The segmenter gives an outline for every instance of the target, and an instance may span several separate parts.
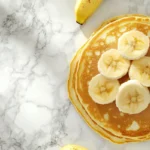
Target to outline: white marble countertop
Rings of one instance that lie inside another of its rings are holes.
[[[66,87],[66,83],[68,72],[69,63],[74,53],[86,40],[90,35],[100,24],[104,20],[117,15],[132,13],[140,13],[150,15],[150,0],[104,0],[104,2],[95,14],[89,19],[85,25],[81,26],[75,23],[74,10],[75,0],[0,0],[0,150],[59,150],[60,147],[66,144],[79,144],[86,147],[90,150],[149,150],[150,142],[146,142],[135,144],[115,145],[103,139],[91,130],[77,113],[68,99]]]

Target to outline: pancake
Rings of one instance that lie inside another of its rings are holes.
[[[123,143],[127,141],[129,142],[129,140],[125,140],[124,138],[116,137],[112,134],[107,131],[106,131],[100,127],[90,118],[81,104],[78,99],[78,96],[76,95],[75,86],[75,82],[74,84],[75,78],[75,76],[76,72],[75,72],[77,68],[78,62],[80,58],[80,56],[83,50],[84,46],[78,50],[73,59],[70,65],[70,72],[68,82],[68,91],[69,97],[71,101],[75,107],[77,111],[83,118],[90,127],[96,132],[104,137],[104,138],[109,139],[111,140],[109,141],[118,141],[118,143]],[[116,17],[112,19],[110,19],[110,20],[103,23],[99,29],[105,25],[118,19],[120,17]]]
[[[118,136],[123,136],[121,135],[132,137],[137,137],[137,135],[142,136],[149,133],[150,122],[149,121],[148,115],[146,115],[150,109],[148,107],[146,110],[139,114],[135,115],[128,115],[121,113],[121,115],[115,104],[115,102],[107,105],[103,105],[97,104],[92,100],[88,93],[88,83],[91,79],[94,76],[99,73],[97,67],[97,63],[100,57],[101,56],[97,55],[98,51],[101,54],[107,50],[111,48],[117,48],[117,43],[117,38],[121,36],[124,32],[135,29],[144,32],[146,35],[150,29],[150,26],[147,24],[142,24],[140,20],[140,22],[136,21],[137,17],[135,18],[132,17],[128,18],[122,19],[111,24],[104,28],[94,36],[86,48],[83,52],[78,66],[79,66],[77,72],[77,86],[76,88],[78,95],[80,101],[88,113],[97,124]],[[135,121],[139,124],[140,128],[140,130],[133,132],[125,130],[133,123],[131,122]],[[128,80],[128,76],[126,76],[120,79],[120,83],[122,83]],[[103,116],[109,116],[109,121]],[[114,39],[112,40],[116,39],[116,40],[110,42],[108,41]],[[148,116],[144,119],[143,116]],[[118,128],[118,125],[122,127]],[[137,18],[140,19],[142,18]],[[99,44],[101,43],[102,45]]]
[[[69,96],[72,102],[75,106],[77,110],[82,116],[85,120],[93,129],[104,137],[116,143],[133,142],[141,141],[149,139],[149,135],[150,131],[149,126],[150,126],[148,118],[149,118],[147,114],[149,113],[150,109],[149,107],[141,113],[136,115],[129,115],[121,113],[119,111],[115,104],[115,103],[104,105],[97,104],[93,102],[93,100],[89,97],[88,92],[88,83],[92,77],[98,74],[97,66],[97,62],[101,54],[107,50],[111,48],[116,48],[117,43],[117,39],[125,32],[129,30],[136,29],[141,31],[147,34],[150,29],[149,23],[150,21],[148,17],[141,16],[135,15],[130,16],[122,17],[117,17],[104,23],[92,36],[86,44],[78,51],[73,60],[70,66],[70,74],[68,82],[68,88]],[[140,126],[140,130],[136,131],[127,131],[126,129],[131,126],[131,125],[135,120]],[[128,75],[120,80],[120,84],[128,80]],[[115,41],[110,40],[115,36]],[[105,38],[106,32],[109,37]],[[106,116],[109,116],[109,119],[106,119]]]

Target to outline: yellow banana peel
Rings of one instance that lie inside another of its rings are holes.
[[[77,145],[65,145],[65,146],[60,149],[63,150],[87,150],[87,149],[81,146]]]
[[[77,0],[75,8],[76,22],[82,25],[95,11],[99,6],[101,4],[102,0]]]

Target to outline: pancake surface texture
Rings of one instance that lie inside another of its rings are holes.
[[[100,73],[97,66],[99,60],[102,54],[110,49],[117,49],[118,40],[122,34],[128,31],[137,30],[143,33],[148,36],[150,36],[150,18],[145,16],[139,15],[127,15],[125,16],[117,17],[103,23],[100,27],[90,38],[80,50],[78,50],[71,63],[70,68],[70,72],[68,82],[68,91],[70,99],[73,104],[79,113],[90,127],[96,132],[103,136],[105,138],[115,143],[135,142],[144,141],[150,139],[150,105],[143,111],[137,114],[128,114],[120,112],[116,105],[115,100],[111,103],[103,105],[104,104],[98,104],[93,101],[88,92],[88,85],[90,80],[95,76]],[[120,84],[121,84],[129,80],[128,73],[126,75],[119,79]],[[147,55],[150,56],[150,48]]]

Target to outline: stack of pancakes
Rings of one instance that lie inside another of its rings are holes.
[[[79,113],[90,127],[105,138],[115,143],[135,142],[144,141],[150,139],[150,105],[142,112],[138,114],[127,114],[120,112],[116,106],[115,102],[108,104],[104,105],[95,103],[89,95],[88,90],[88,83],[93,77],[99,73],[97,66],[98,61],[103,53],[108,50],[113,48],[117,49],[118,40],[121,35],[126,32],[132,30],[138,30],[149,36],[150,36],[150,18],[146,16],[138,15],[127,15],[123,16],[117,17],[103,23],[100,27],[79,50],[78,50],[73,59],[70,66],[70,72],[68,82],[68,91],[70,99],[73,104]],[[119,78],[119,82],[123,83],[130,79],[127,75],[120,79]],[[137,123],[139,127],[137,130],[136,128]],[[150,55],[150,48],[148,54],[146,55]],[[132,130],[127,130],[128,128],[132,128]]]

